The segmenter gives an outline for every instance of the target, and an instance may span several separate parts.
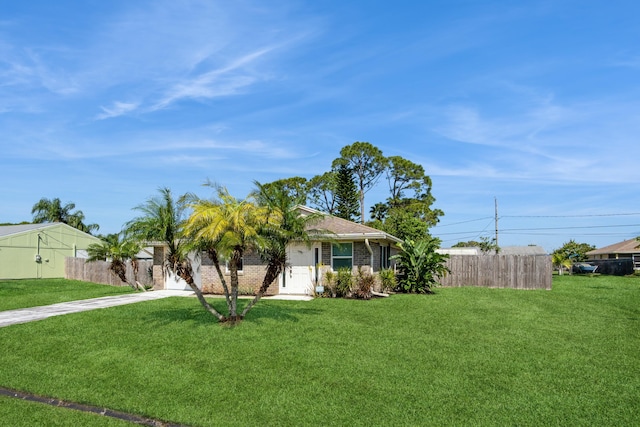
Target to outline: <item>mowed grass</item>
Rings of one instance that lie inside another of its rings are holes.
[[[50,426],[58,426],[62,427],[73,426],[118,427],[130,427],[131,423],[120,420],[105,417],[99,414],[85,413],[77,411],[72,411],[66,408],[44,405],[40,403],[24,401],[2,396],[0,396],[0,407],[3,411],[0,415],[0,425],[4,426],[19,427]]]
[[[134,292],[129,286],[120,287],[63,279],[35,279],[31,280],[0,280],[0,311],[39,306],[84,299],[115,295]]]
[[[635,278],[556,276],[552,292],[471,288],[439,288],[435,296],[401,295],[369,301],[318,299],[310,302],[262,301],[241,325],[232,328],[218,325],[192,298],[172,298],[57,317],[43,321],[0,328],[0,385],[11,388],[195,426],[226,425],[603,425],[639,425],[640,416],[640,279]],[[7,426],[15,424],[4,416],[7,399],[0,399],[0,412]],[[225,301],[212,300],[218,307]]]

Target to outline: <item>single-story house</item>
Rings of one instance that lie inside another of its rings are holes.
[[[310,294],[315,285],[322,283],[324,272],[328,270],[336,271],[342,267],[350,268],[355,272],[359,268],[369,272],[377,272],[385,268],[393,268],[394,264],[390,257],[398,252],[398,246],[400,239],[380,230],[330,215],[324,215],[320,221],[310,228],[324,231],[308,245],[301,243],[292,243],[288,248],[288,265],[286,269],[275,282],[271,284],[267,294]],[[245,253],[239,273],[239,291],[246,293],[254,293],[260,286],[267,268],[256,253]],[[203,292],[222,293],[223,289],[212,262],[204,252],[196,256],[190,256],[194,270],[194,281]],[[166,277],[162,267],[165,257],[165,247],[157,243],[154,247],[154,264],[153,271],[155,289],[189,289],[185,282],[174,277]],[[321,212],[301,206],[297,208],[301,215],[317,214]],[[229,271],[222,267],[227,276],[225,280],[229,283]]]
[[[0,279],[60,278],[65,277],[65,257],[72,257],[87,258],[87,247],[93,243],[101,243],[98,238],[63,223],[42,223],[38,224],[28,224],[0,226]]]
[[[630,239],[594,250],[590,251],[586,253],[589,259],[594,261],[601,260],[612,260],[631,259],[634,265],[634,270],[640,270],[640,242],[636,239]]]

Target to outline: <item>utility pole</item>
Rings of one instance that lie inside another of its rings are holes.
[[[498,252],[498,208],[497,197],[494,197],[495,211],[495,239],[496,255]]]

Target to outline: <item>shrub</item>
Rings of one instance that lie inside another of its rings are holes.
[[[379,273],[381,284],[381,288],[382,292],[389,292],[393,290],[397,287],[397,280],[396,275],[394,270],[390,269],[382,269]]]
[[[360,299],[371,299],[372,295],[372,290],[375,284],[375,278],[372,274],[363,271],[359,265],[357,272],[355,280],[355,284],[353,288],[352,297]]]
[[[336,273],[331,270],[327,270],[324,275],[324,281],[323,285],[324,287],[324,291],[321,295],[314,292],[315,297],[336,297]]]
[[[337,297],[346,297],[350,296],[353,283],[353,278],[351,269],[347,268],[341,268],[337,272],[335,284],[335,293]]]
[[[439,239],[430,237],[416,242],[411,240],[407,240],[400,245],[401,251],[398,255],[394,255],[392,258],[398,261],[400,272],[398,279],[397,291],[408,293],[433,293],[432,287],[438,284],[437,279],[449,272],[445,264],[448,255],[439,254],[435,251],[439,246]]]

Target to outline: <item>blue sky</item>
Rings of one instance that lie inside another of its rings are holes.
[[[293,176],[311,177],[327,171],[343,146],[367,140],[388,155],[398,155],[423,165],[433,181],[434,206],[446,213],[432,233],[442,239],[445,246],[494,234],[494,199],[498,201],[500,245],[539,244],[551,251],[570,239],[602,246],[640,235],[640,189],[638,179],[640,120],[640,3],[633,1],[393,1],[134,1],[32,1],[3,3],[0,20],[0,223],[30,220],[32,205],[42,197],[73,201],[103,233],[116,232],[137,213],[133,209],[165,185],[177,193],[194,192],[205,198],[211,193],[201,184],[208,179],[224,185],[237,197],[246,197],[256,179],[262,183]],[[387,197],[384,181],[366,197],[366,207]]]

